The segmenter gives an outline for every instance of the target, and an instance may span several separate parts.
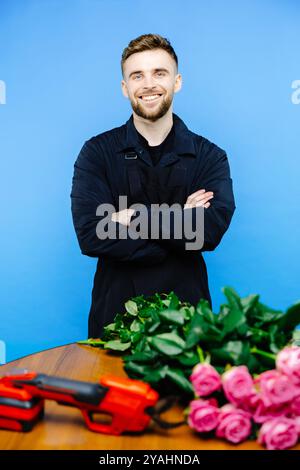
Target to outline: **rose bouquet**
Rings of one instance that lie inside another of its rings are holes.
[[[245,365],[228,368],[223,374],[219,374],[213,366],[206,362],[199,363],[194,368],[190,377],[196,397],[190,403],[185,412],[189,426],[199,433],[221,438],[236,444],[248,439],[256,438],[258,442],[270,450],[286,449],[296,445],[300,437],[300,346],[285,347],[276,355],[276,369],[269,370],[252,376]]]
[[[246,365],[251,374],[259,374],[275,367],[275,354],[288,345],[300,345],[300,330],[295,329],[300,322],[300,302],[294,304],[285,311],[275,310],[259,301],[259,295],[253,294],[241,298],[233,288],[224,286],[223,291],[227,299],[227,303],[222,304],[219,313],[213,313],[206,299],[201,299],[196,307],[178,299],[174,292],[167,294],[157,294],[147,297],[139,296],[127,301],[123,313],[117,313],[113,323],[106,325],[101,339],[90,338],[79,343],[114,351],[123,355],[124,369],[129,376],[149,383],[162,394],[172,393],[176,392],[179,396],[189,399],[193,396],[193,389],[189,378],[193,368],[201,359],[201,354],[209,358],[210,362],[221,375],[229,365],[233,366]]]
[[[228,301],[221,305],[219,313],[213,313],[207,301],[201,298],[196,306],[180,300],[174,292],[135,297],[127,301],[123,312],[118,312],[113,322],[105,326],[102,338],[90,338],[79,343],[110,350],[123,355],[124,369],[128,376],[151,384],[161,395],[176,394],[184,406],[190,403],[187,419],[190,426],[202,433],[224,438],[236,443],[247,438],[256,439],[268,448],[288,448],[298,440],[300,407],[299,361],[300,331],[297,327],[300,323],[300,302],[294,303],[286,311],[276,310],[260,302],[258,293],[241,298],[231,286],[221,289]]]

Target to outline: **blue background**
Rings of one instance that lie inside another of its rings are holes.
[[[232,285],[242,296],[259,292],[262,302],[283,310],[299,299],[300,181],[299,139],[300,106],[292,103],[292,82],[299,78],[299,40],[300,6],[296,0],[194,1],[174,1],[28,0],[0,1],[0,79],[5,81],[7,89],[6,104],[0,105],[1,203],[1,251],[0,338],[6,343],[7,361],[41,350],[86,338],[88,313],[96,260],[81,255],[72,223],[70,207],[70,190],[74,162],[85,139],[124,123],[131,114],[130,104],[121,93],[120,57],[129,41],[142,33],[158,33],[169,38],[179,58],[179,69],[183,76],[183,89],[175,96],[174,110],[193,131],[206,137],[227,151],[230,164],[237,207],[229,230],[216,250],[204,255],[208,267],[210,288],[216,313],[224,299],[221,286]]]

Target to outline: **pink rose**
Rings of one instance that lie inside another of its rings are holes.
[[[298,417],[294,418],[294,422],[295,422],[298,434],[298,437],[300,437],[300,416],[296,416]]]
[[[294,420],[284,417],[279,417],[266,421],[261,427],[258,436],[258,441],[260,444],[265,445],[268,450],[281,450],[289,448],[297,444],[298,438],[298,431],[297,426]]]
[[[219,410],[216,405],[218,403],[214,400],[194,400],[190,402],[190,409],[188,417],[188,422],[189,426],[199,432],[207,432],[211,431],[216,428],[218,424],[218,420]]]
[[[255,413],[260,403],[261,399],[258,393],[253,389],[250,395],[244,398],[244,400],[240,403],[238,407],[248,412],[252,415]]]
[[[287,347],[282,350],[277,354],[276,361],[276,368],[285,375],[289,377],[292,382],[296,385],[300,386],[300,347],[296,346],[290,346],[292,347]]]
[[[193,369],[190,379],[194,388],[195,392],[199,397],[203,397],[207,396],[220,389],[222,385],[220,376],[213,366],[209,364],[205,363],[198,363]]]
[[[300,389],[298,395],[294,397],[290,405],[290,411],[292,415],[300,416]]]
[[[261,396],[259,399],[256,404],[256,408],[252,416],[253,420],[257,423],[263,423],[272,419],[278,417],[286,416],[290,414],[290,403],[285,403],[283,404],[267,406]]]
[[[297,433],[298,433],[298,437],[300,437],[300,416],[295,416],[297,417],[293,419],[293,420],[296,425]]]
[[[262,373],[255,379],[254,383],[258,385],[260,389],[262,399],[264,403],[267,407],[274,405],[280,405],[289,402],[296,396],[297,392],[296,388],[287,377],[276,370],[269,370]]]
[[[228,404],[223,406],[220,410],[219,415],[219,422],[218,426],[216,430],[216,436],[223,438],[233,443],[238,443],[246,439],[250,435],[252,427],[251,417],[250,413],[240,409],[236,408],[232,404]]]
[[[228,401],[238,406],[254,393],[253,380],[251,375],[248,370],[247,366],[240,366],[236,367],[233,367],[229,370],[223,374],[222,378],[223,388],[225,395]]]

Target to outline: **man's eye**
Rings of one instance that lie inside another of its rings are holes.
[[[162,76],[166,75],[165,74],[164,72],[157,72],[157,75]]]
[[[137,75],[136,76],[135,74],[134,79],[139,78],[142,76],[139,74]]]

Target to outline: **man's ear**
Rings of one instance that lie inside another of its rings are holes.
[[[182,78],[181,74],[177,74],[175,78],[174,91],[174,93],[176,93],[181,89],[182,85]]]
[[[121,82],[121,86],[123,95],[128,98],[128,92],[127,85],[125,81],[125,80],[122,79]]]

